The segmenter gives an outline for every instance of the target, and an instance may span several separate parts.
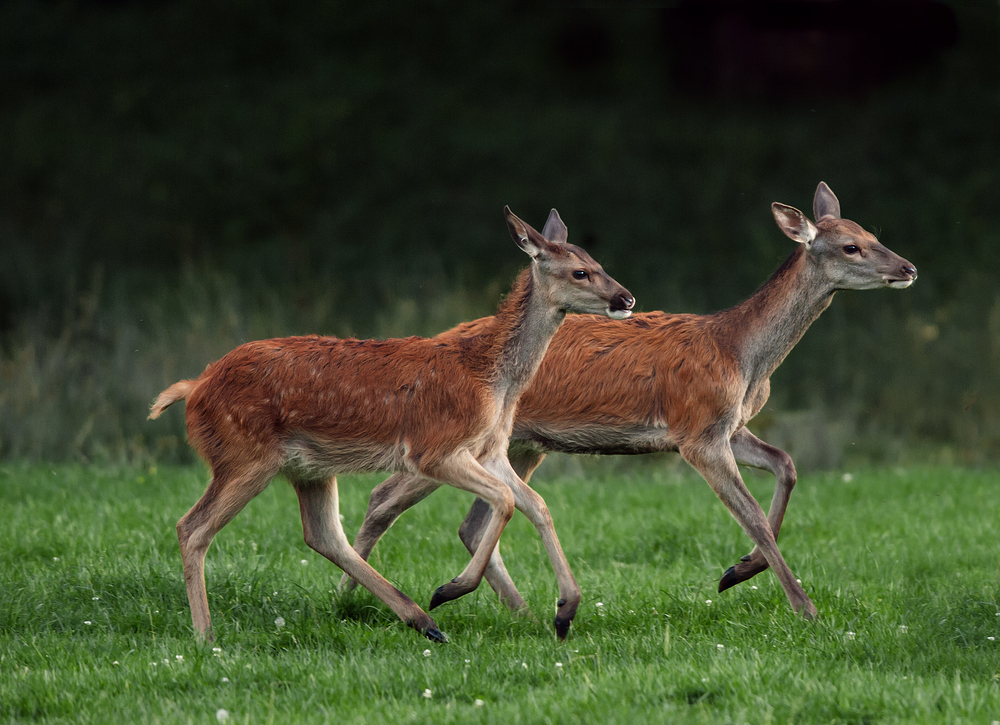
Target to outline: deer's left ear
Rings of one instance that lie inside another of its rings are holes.
[[[542,235],[511,212],[510,207],[505,207],[504,211],[507,224],[512,237],[521,249],[535,259],[549,255],[549,244]]]
[[[841,217],[839,201],[827,184],[821,181],[818,186],[814,196],[813,211],[814,209],[814,217],[817,222],[825,218],[840,219]]]
[[[791,240],[808,245],[816,238],[818,231],[814,224],[798,209],[774,201],[772,205],[772,212],[779,227]]]

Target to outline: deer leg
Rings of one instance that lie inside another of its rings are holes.
[[[341,568],[351,577],[360,583],[388,606],[405,623],[435,642],[446,642],[448,638],[438,629],[434,620],[406,595],[394,587],[377,572],[352,548],[345,535],[340,521],[337,483],[335,476],[324,482],[291,481],[299,499],[305,541],[309,546]]]
[[[490,585],[511,612],[521,612],[530,613],[527,604],[517,589],[506,568],[499,550],[499,543],[491,556],[484,575]],[[488,519],[490,512],[489,504],[477,497],[459,529],[459,535],[469,552],[473,553],[477,550],[482,534],[482,530]],[[546,455],[542,452],[531,450],[508,450],[508,457],[516,475],[520,480],[526,483]]]
[[[785,591],[793,610],[805,618],[812,619],[816,617],[816,609],[792,573],[777,547],[772,530],[763,512],[742,481],[732,450],[727,443],[696,447],[684,446],[680,451],[684,458],[699,471],[757,547],[761,550],[768,564],[774,571]]]
[[[777,540],[790,495],[796,483],[796,473],[793,461],[787,453],[760,440],[745,428],[741,428],[730,441],[734,457],[738,463],[770,471],[775,477],[775,490],[768,514],[768,521],[775,539]],[[751,553],[741,558],[740,562],[727,570],[720,580],[718,591],[723,591],[741,582],[749,579],[768,568],[768,563],[759,547],[755,547]]]
[[[486,467],[496,472],[498,477],[506,483],[514,493],[515,505],[531,522],[539,533],[548,554],[556,576],[560,592],[554,624],[557,635],[561,640],[565,639],[581,599],[580,589],[573,575],[555,531],[553,522],[546,504],[542,497],[521,480],[505,458],[501,458]],[[494,550],[494,554],[498,555],[498,551]]]
[[[217,467],[213,472],[213,477],[206,491],[196,504],[179,520],[176,527],[183,565],[184,576],[194,629],[199,637],[206,641],[213,640],[204,574],[204,562],[207,551],[215,535],[243,509],[247,503],[265,488],[278,470],[264,465],[258,466],[233,474],[227,468]]]
[[[489,520],[483,528],[481,544],[473,554],[469,563],[460,575],[436,590],[433,595],[429,606],[431,610],[442,604],[475,590],[481,581],[487,565],[503,530],[514,512],[514,495],[505,483],[489,472],[467,450],[435,463],[421,473],[468,491],[484,499],[491,509]]]
[[[364,520],[355,537],[353,547],[363,560],[367,561],[372,551],[379,540],[401,514],[409,508],[422,500],[440,486],[439,482],[424,478],[405,472],[398,472],[372,490]],[[355,588],[357,582],[345,573],[339,584],[339,591],[348,592]]]

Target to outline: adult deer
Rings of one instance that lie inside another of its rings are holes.
[[[916,269],[851,220],[841,219],[838,199],[824,182],[819,184],[814,199],[815,224],[796,208],[774,202],[771,210],[780,229],[800,246],[753,296],[735,307],[710,315],[643,313],[621,323],[579,317],[567,322],[556,336],[539,371],[518,405],[508,455],[515,472],[526,482],[548,451],[621,455],[676,450],[699,471],[755,544],[754,550],[723,574],[719,592],[773,567],[795,612],[812,619],[817,612],[781,555],[776,541],[797,473],[789,455],[757,438],[745,426],[768,401],[771,375],[816,318],[828,307],[836,291],[908,287],[917,277]],[[403,511],[430,493],[437,484],[400,472],[373,489],[366,518],[355,539],[355,549],[366,559],[379,538]],[[737,464],[769,470],[776,476],[776,488],[767,517],[743,483]],[[526,607],[496,550],[485,573],[490,584],[513,611]],[[476,501],[458,532],[469,551],[481,551],[490,505],[480,499]],[[451,339],[473,334],[491,321],[485,317],[445,332],[437,339]],[[345,575],[341,587],[354,586]]]
[[[194,629],[204,638],[213,638],[204,577],[204,556],[215,534],[280,473],[286,476],[298,495],[305,542],[371,591],[410,626],[436,642],[447,640],[429,615],[387,581],[350,547],[340,524],[336,473],[382,470],[403,471],[472,492],[488,503],[480,532],[483,544],[459,576],[436,591],[432,606],[474,591],[515,505],[541,530],[565,595],[571,597],[576,586],[555,535],[544,501],[518,478],[505,457],[517,400],[532,378],[567,311],[597,313],[620,319],[628,317],[635,299],[580,247],[547,239],[504,208],[508,227],[516,243],[533,259],[495,315],[469,335],[447,339],[344,340],[330,337],[293,337],[246,343],[207,367],[198,379],[179,381],[158,395],[149,418],[156,418],[170,405],[185,398],[188,440],[211,467],[213,477],[204,495],[176,524]]]

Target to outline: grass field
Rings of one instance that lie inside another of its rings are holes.
[[[549,624],[558,592],[538,537],[521,516],[516,516],[503,537],[507,565],[541,622],[512,618],[486,587],[433,613],[452,642],[436,646],[406,627],[366,591],[342,597],[332,593],[341,572],[303,545],[294,492],[279,480],[219,534],[208,556],[208,589],[218,641],[199,646],[192,636],[173,524],[204,490],[205,471],[199,467],[155,470],[9,465],[0,470],[0,722],[338,723],[409,722],[983,723],[1000,721],[1000,561],[997,544],[1000,472],[921,467],[805,476],[795,491],[782,533],[782,551],[820,611],[817,622],[796,619],[770,571],[719,596],[714,589],[721,573],[751,547],[705,483],[672,460],[628,470],[604,460],[580,466],[574,462],[540,469],[535,485],[548,502],[585,597],[567,642],[556,642]],[[444,489],[400,519],[372,556],[374,566],[423,605],[434,588],[459,572],[468,559],[455,533],[471,497]],[[349,534],[359,525],[374,476],[341,481],[342,508]],[[769,501],[771,479],[748,473],[748,482],[758,499]]]

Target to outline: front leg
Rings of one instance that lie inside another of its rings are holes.
[[[775,491],[768,514],[768,521],[775,540],[777,540],[790,495],[796,483],[796,471],[791,457],[783,451],[760,440],[745,428],[740,428],[730,441],[733,456],[738,463],[770,471],[775,477]],[[729,568],[723,575],[717,591],[721,592],[741,582],[748,580],[768,568],[768,563],[759,547],[755,547],[751,553],[742,557],[739,563]]]
[[[490,585],[507,607],[514,613],[530,613],[526,603],[510,576],[503,561],[498,544],[491,557],[484,575]],[[478,497],[458,530],[460,538],[471,554],[479,547],[483,527],[489,518],[489,505]],[[545,457],[545,453],[532,449],[526,449],[513,444],[508,451],[508,458],[513,471],[521,481],[527,483],[534,471]]]
[[[572,573],[555,531],[553,522],[547,506],[541,496],[520,479],[505,457],[486,464],[487,468],[508,485],[513,494],[516,508],[524,514],[535,527],[541,538],[548,554],[558,583],[560,596],[554,621],[556,632],[560,639],[565,639],[581,599],[580,589]]]
[[[816,609],[794,576],[780,553],[770,526],[762,510],[745,486],[727,440],[698,445],[685,445],[680,451],[683,457],[699,471],[757,547],[780,581],[794,611],[808,620],[816,617]]]

